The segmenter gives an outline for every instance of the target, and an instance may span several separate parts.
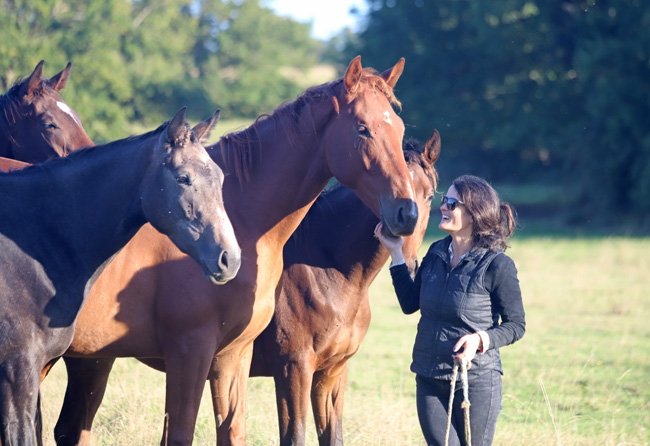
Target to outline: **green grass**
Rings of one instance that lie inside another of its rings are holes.
[[[650,238],[598,238],[526,237],[513,240],[510,252],[518,267],[527,315],[527,334],[520,342],[502,350],[505,374],[503,407],[497,428],[495,445],[649,445],[650,439]],[[414,378],[408,369],[417,316],[403,316],[396,303],[385,269],[373,284],[372,294],[373,321],[365,342],[350,363],[344,422],[346,445],[423,445],[415,411]],[[119,360],[115,367],[104,402],[95,424],[95,445],[156,444],[163,428],[164,376],[130,360]],[[249,381],[248,413],[248,445],[277,445],[277,425],[271,379],[256,378]],[[64,367],[58,364],[43,385],[46,444],[53,445],[52,430],[65,386]],[[207,388],[197,423],[195,445],[214,445],[214,424]],[[308,445],[316,444],[313,424],[308,424]]]

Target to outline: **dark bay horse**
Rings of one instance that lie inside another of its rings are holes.
[[[278,288],[275,313],[270,324],[255,341],[250,376],[273,376],[275,384],[281,445],[304,445],[310,395],[320,445],[339,445],[343,443],[342,428],[343,401],[348,359],[356,353],[367,332],[370,321],[368,289],[390,255],[372,235],[378,219],[349,189],[340,187],[321,195],[284,248],[284,270]],[[412,272],[416,271],[418,252],[428,224],[431,202],[437,186],[437,175],[434,165],[440,154],[439,132],[435,131],[423,150],[412,143],[406,145],[405,156],[413,178],[415,195],[419,210],[419,219],[415,232],[404,239],[404,256]]]
[[[181,445],[191,444],[199,405],[207,376],[216,380],[214,402],[219,444],[245,444],[244,406],[253,342],[269,322],[274,312],[276,286],[282,273],[282,248],[332,175],[351,188],[394,234],[412,234],[418,218],[411,178],[402,153],[403,123],[391,106],[398,103],[392,90],[403,70],[404,60],[381,74],[362,66],[359,56],[351,62],[342,79],[314,87],[241,132],[224,136],[209,152],[227,174],[224,185],[224,200],[242,249],[242,267],[236,278],[222,287],[212,287],[200,280],[199,269],[152,229],[146,226],[132,239],[97,281],[82,311],[68,355],[95,359],[65,358],[69,377],[64,406],[54,433],[59,444],[86,443],[93,418],[101,400],[114,357],[139,357],[164,359],[168,424],[162,444]],[[129,252],[138,249],[141,255],[135,259]]]
[[[64,353],[72,340],[75,320],[87,291],[114,254],[148,221],[170,237],[178,247],[193,256],[213,282],[224,283],[234,275],[239,261],[239,248],[224,208],[221,193],[223,174],[198,141],[201,133],[210,127],[205,121],[192,132],[184,121],[184,108],[170,122],[147,134],[80,151],[70,156],[0,175],[0,308],[0,445],[33,445],[38,441],[35,434],[35,416],[41,372],[50,361]],[[223,269],[224,262],[233,266]]]
[[[9,91],[0,96],[0,156],[32,163],[42,162],[47,159],[61,157],[80,148],[94,145],[84,129],[76,113],[64,102],[59,93],[65,87],[71,71],[71,63],[50,79],[41,77],[44,61],[40,61],[30,76],[21,82],[16,83]]]

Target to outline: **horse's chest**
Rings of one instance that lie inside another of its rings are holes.
[[[323,361],[330,362],[335,362],[339,360],[345,359],[352,355],[357,351],[363,336],[360,331],[353,325],[332,321],[332,324],[314,335],[314,348],[317,354]]]
[[[348,359],[356,353],[360,344],[360,338],[356,336],[354,330],[347,329],[341,331],[335,336],[331,338],[327,344],[322,346],[321,350],[317,352],[319,360],[319,368],[326,368],[334,366],[339,363]]]

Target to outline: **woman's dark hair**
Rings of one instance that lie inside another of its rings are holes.
[[[481,248],[506,250],[508,238],[513,234],[516,226],[516,220],[514,210],[510,204],[501,201],[496,191],[485,179],[471,175],[464,175],[455,179],[452,183],[465,207],[473,219],[473,234],[475,246]]]

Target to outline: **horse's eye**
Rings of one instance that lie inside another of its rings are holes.
[[[180,184],[187,185],[191,185],[192,183],[190,177],[187,175],[179,175],[177,178],[177,182]]]
[[[366,137],[370,137],[372,135],[371,134],[367,126],[363,124],[359,124],[357,128],[357,131],[359,135]]]
[[[57,129],[59,128],[56,124],[52,122],[49,122],[45,124],[45,128],[48,129]]]

